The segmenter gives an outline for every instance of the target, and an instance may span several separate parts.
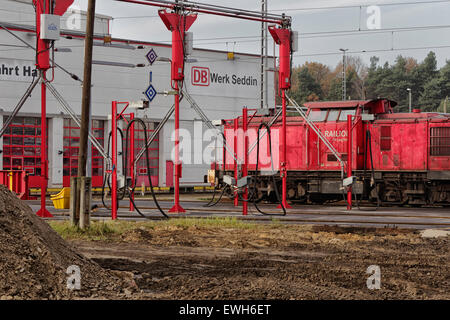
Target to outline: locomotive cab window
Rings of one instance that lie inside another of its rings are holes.
[[[339,117],[340,111],[342,110],[338,109],[331,109],[329,112],[327,119],[327,121],[337,121]]]
[[[347,121],[347,116],[350,115],[355,116],[356,114],[356,109],[345,109],[347,110],[342,110],[339,117],[339,121]]]
[[[320,122],[325,121],[327,114],[328,110],[311,110],[308,116],[311,121],[316,122]]]
[[[430,156],[450,156],[450,127],[434,127],[430,129]]]

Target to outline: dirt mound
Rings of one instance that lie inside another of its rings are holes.
[[[122,240],[126,242],[144,242],[152,240],[152,236],[151,233],[146,230],[142,228],[138,228],[140,229],[134,229],[122,236]]]
[[[32,212],[31,208],[21,201],[5,187],[0,184],[0,299],[58,299],[107,297],[116,298],[128,296],[133,284],[119,273],[114,273],[107,271],[94,262],[79,254],[43,221]],[[81,290],[67,290],[67,268],[72,265],[79,266],[81,273]]]

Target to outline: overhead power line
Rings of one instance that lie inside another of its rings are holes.
[[[331,6],[329,7],[320,7],[298,8],[293,8],[277,9],[267,10],[273,12],[279,12],[300,11],[304,11],[327,10],[340,9],[355,8],[368,7],[373,5],[381,7],[384,6],[389,6],[412,5],[435,4],[445,3],[449,3],[450,0],[438,0],[434,1],[416,1],[393,3],[378,3],[374,2],[370,3],[366,3],[358,5]]]
[[[441,49],[450,48],[450,45],[444,45],[442,46],[430,46],[416,47],[400,48],[382,49],[366,50],[352,51],[348,51],[347,54],[360,54],[369,53],[397,51],[414,50],[435,49]],[[323,52],[307,54],[298,54],[292,56],[296,57],[309,57],[318,56],[335,55],[339,55],[343,54],[337,51],[335,52],[331,52],[323,53]]]

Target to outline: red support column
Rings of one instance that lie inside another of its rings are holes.
[[[46,194],[48,183],[48,174],[47,151],[47,138],[46,131],[47,133],[46,118],[46,91],[45,76],[46,70],[42,70],[41,96],[41,180],[41,207],[37,214],[38,216],[43,217],[54,217],[46,208]]]
[[[131,132],[130,137],[130,147],[129,164],[131,180],[131,185],[134,186],[135,182],[134,170],[135,150],[135,140],[134,123],[132,123],[130,128]],[[133,193],[130,200],[129,209],[130,211],[134,211],[134,208],[132,200],[134,201],[134,193]],[[131,122],[134,118],[134,113],[130,113],[130,120]],[[123,174],[126,176],[127,172]],[[125,155],[125,159],[127,156],[129,155]]]
[[[348,143],[347,146],[347,177],[351,177],[352,175],[352,115],[348,115],[347,118]],[[347,192],[347,210],[351,210],[352,208],[352,188],[353,187],[349,186]]]
[[[282,128],[281,137],[282,145],[280,157],[280,169],[282,180],[282,204],[285,209],[292,208],[287,202],[287,130],[286,99],[286,95],[285,90],[282,90]],[[277,207],[281,208],[281,204]]]
[[[111,116],[112,122],[111,126],[112,134],[112,188],[111,192],[112,210],[112,220],[117,220],[117,101],[112,101],[112,112]]]
[[[175,90],[178,92],[175,96],[175,172],[174,195],[174,206],[168,211],[171,213],[182,213],[187,212],[180,206],[179,195],[179,183],[181,175],[182,164],[179,158],[179,94],[178,89],[179,91],[178,81],[175,81]]]
[[[182,171],[182,165],[179,159],[179,82],[184,81],[184,58],[185,60],[184,43],[185,33],[191,26],[197,18],[197,14],[185,14],[181,8],[174,6],[174,12],[167,12],[165,9],[157,11],[168,30],[172,31],[172,48],[171,71],[171,82],[176,85],[172,88],[176,91],[175,100],[175,164],[174,199],[174,206],[168,211],[171,213],[182,213],[186,212],[181,206],[179,202],[179,182]]]
[[[276,28],[276,26],[269,26],[268,29],[274,40],[279,46],[279,76],[278,81],[279,89],[282,93],[282,124],[281,141],[282,147],[280,151],[280,173],[282,180],[282,204],[286,209],[291,207],[287,202],[287,162],[286,158],[287,150],[287,130],[286,107],[286,96],[285,91],[291,88],[291,31],[287,28]],[[277,207],[281,209],[281,205]]]
[[[247,107],[243,108],[243,131],[244,137],[243,141],[244,149],[244,156],[242,168],[242,176],[247,178],[248,174],[248,134],[247,130],[248,124],[248,112]],[[244,199],[243,204],[243,215],[247,215],[248,213],[248,187],[246,187],[245,190],[243,198]]]
[[[236,182],[238,178],[238,171],[237,154],[238,136],[237,137],[239,125],[238,123],[239,119],[235,117],[234,122],[234,154],[235,158],[234,163],[234,177]],[[237,190],[235,193],[234,204],[234,206],[238,206],[239,204],[239,200]]]

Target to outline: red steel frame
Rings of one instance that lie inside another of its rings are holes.
[[[280,47],[279,60],[279,77],[278,81],[279,89],[282,93],[282,125],[281,136],[280,165],[280,173],[282,180],[282,203],[279,208],[282,206],[287,209],[292,207],[287,202],[287,143],[286,139],[287,135],[286,96],[286,90],[289,90],[291,86],[291,55],[292,51],[291,44],[291,31],[285,27],[277,28],[274,26],[269,26],[269,30],[274,40]]]
[[[112,137],[112,166],[111,170],[112,180],[111,192],[112,212],[112,220],[117,220],[117,133],[116,135],[117,129],[117,108],[118,102],[113,100],[112,105],[112,119],[111,123]]]
[[[181,178],[182,168],[179,157],[179,82],[184,80],[184,59],[185,57],[183,44],[185,33],[195,21],[197,14],[185,14],[184,9],[185,6],[191,12],[203,13],[236,18],[277,24],[283,26],[276,30],[272,25],[269,30],[277,43],[280,44],[280,61],[279,84],[280,88],[283,92],[283,130],[282,137],[286,138],[286,105],[285,90],[289,89],[291,84],[290,80],[291,68],[291,31],[283,25],[289,20],[283,16],[279,20],[260,17],[256,14],[239,10],[217,6],[208,6],[205,10],[194,4],[172,3],[161,1],[153,1],[149,0],[145,1],[131,0],[115,0],[117,1],[166,8],[158,11],[159,15],[168,29],[172,34],[171,82],[176,82],[172,88],[176,91],[175,100],[175,170],[174,197],[174,206],[168,211],[172,213],[181,213],[185,212],[179,202],[179,179]],[[282,205],[286,208],[290,207],[287,203],[286,148],[286,142],[284,141],[282,152],[281,173],[283,180],[283,196]],[[166,12],[166,9],[172,9],[174,12]]]
[[[347,130],[348,134],[347,161],[347,177],[351,177],[352,175],[352,132],[353,126],[352,119],[352,115],[347,115]],[[352,188],[350,185],[347,190],[347,210],[351,210],[352,208]]]
[[[243,109],[243,119],[242,117],[243,125],[243,139],[244,151],[243,149],[244,154],[242,168],[242,173],[243,177],[247,177],[248,175],[248,110],[245,106]],[[243,197],[243,215],[247,215],[248,213],[248,185],[245,189]]]
[[[130,128],[131,132],[130,137],[130,153],[129,164],[131,180],[131,184],[134,185],[135,183],[134,168],[135,168],[134,164],[135,150],[135,140],[134,127],[135,127],[134,123],[132,123]],[[134,210],[133,202],[134,200],[134,193],[132,193],[131,196],[129,206],[129,210],[132,211]],[[130,120],[131,122],[134,118],[134,113],[130,113],[129,116],[130,116]],[[127,174],[125,171],[124,175],[126,176]],[[127,155],[125,155],[126,159]],[[127,159],[124,160],[127,161]]]
[[[181,206],[179,202],[179,184],[182,173],[182,164],[179,158],[179,98],[178,87],[178,83],[176,80],[174,89],[178,92],[175,96],[175,161],[174,165],[175,169],[174,182],[174,203],[173,207],[168,212],[175,213],[182,213],[186,212]]]
[[[180,89],[180,83],[183,83],[184,79],[184,61],[185,57],[184,46],[184,41],[185,33],[191,26],[197,18],[197,14],[190,14],[188,15],[178,9],[177,12],[167,12],[164,10],[159,10],[158,13],[168,30],[172,32],[172,48],[171,71],[171,87],[176,91],[175,98],[175,159],[174,164],[175,168],[174,195],[174,206],[168,211],[171,213],[182,213],[186,212],[180,204],[179,197],[179,187],[180,179],[182,176],[182,164],[179,158],[179,109],[180,97],[179,93]]]
[[[112,220],[116,220],[117,218],[118,201],[117,196],[117,142],[118,141],[117,136],[118,120],[123,119],[127,121],[125,117],[125,112],[129,105],[129,102],[124,102],[112,101],[111,122],[111,132],[112,140],[111,138],[112,148],[111,146],[112,154],[112,164],[111,173],[112,179],[111,188],[112,216]],[[135,181],[134,170],[135,147],[134,138],[134,123],[130,127],[131,133],[131,139],[130,148],[129,152],[130,156],[126,155],[124,161],[128,161],[131,174],[132,184]],[[126,104],[122,111],[118,115],[118,108],[117,110],[119,104]],[[133,212],[134,207],[130,198],[129,210]],[[134,113],[129,113],[130,121],[134,119]],[[125,177],[127,176],[127,172],[122,172]],[[134,201],[134,195],[131,195],[131,196]],[[122,152],[126,152],[123,149]]]
[[[47,148],[47,139],[46,132],[47,128],[46,123],[46,74],[47,70],[51,68],[50,63],[50,42],[41,38],[40,30],[41,26],[41,14],[50,14],[62,15],[73,2],[73,0],[60,0],[56,2],[48,0],[33,0],[36,10],[36,30],[37,40],[36,67],[40,70],[42,79],[41,88],[41,142],[42,146],[41,157],[41,173],[42,177],[41,192],[41,208],[36,214],[41,217],[53,217],[47,209],[45,204],[46,198],[46,194],[48,183],[48,171]],[[51,5],[55,4],[54,9]]]
[[[238,179],[238,170],[237,155],[237,151],[238,139],[237,134],[239,125],[238,123],[239,119],[235,117],[234,122],[234,159],[234,176],[236,183]],[[234,206],[238,206],[239,202],[238,194],[237,190],[234,195],[235,196],[234,201]],[[226,170],[225,168],[224,166],[224,170]]]

